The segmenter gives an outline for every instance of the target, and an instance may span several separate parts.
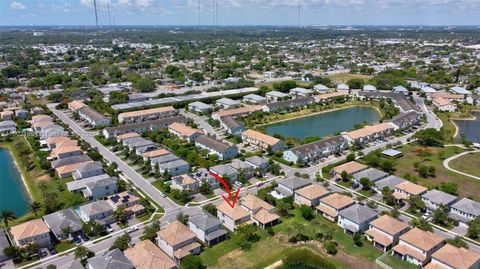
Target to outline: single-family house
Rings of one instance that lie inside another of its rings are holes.
[[[102,199],[117,192],[117,186],[118,178],[114,177],[111,177],[107,174],[102,174],[100,175],[91,177],[80,180],[75,181],[67,182],[67,189],[71,192],[75,192],[80,193],[86,198],[90,200],[95,200]]]
[[[395,199],[401,202],[408,202],[410,196],[415,195],[420,197],[422,195],[427,192],[428,189],[424,187],[409,181],[405,181],[396,185],[394,191],[393,196],[394,194]]]
[[[338,178],[341,177],[342,172],[346,171],[345,172],[349,175],[352,175],[356,173],[358,173],[367,169],[368,169],[368,166],[362,164],[355,161],[351,161],[344,164],[334,167],[333,170],[334,176]]]
[[[263,104],[267,102],[267,98],[256,94],[247,94],[249,95],[245,95],[242,100],[243,102],[249,104],[258,105]]]
[[[342,83],[337,85],[337,90],[345,91],[349,91],[350,89],[349,85],[345,84],[346,83]]]
[[[87,178],[104,174],[104,171],[103,166],[101,162],[87,162],[81,164],[76,168],[75,172],[72,173],[72,175],[75,180],[79,180],[85,178]]]
[[[61,159],[51,161],[51,164],[52,168],[56,169],[56,168],[69,165],[86,162],[93,162],[93,161],[89,156],[84,154],[85,155],[79,155]],[[74,168],[71,172],[75,171],[75,169]]]
[[[476,218],[480,218],[480,202],[475,201],[468,198],[462,198],[462,199],[455,203],[451,205],[450,216],[455,219],[461,222],[466,223],[467,223]]]
[[[328,195],[329,195],[329,191],[324,187],[318,184],[313,184],[309,185],[295,191],[294,200],[295,203],[299,205],[306,205],[311,207],[315,207],[319,205],[319,200],[324,197]]]
[[[363,86],[363,91],[366,92],[374,92],[378,91],[376,87],[372,85],[368,84],[367,84]]]
[[[421,195],[421,198],[425,204],[426,210],[432,212],[442,205],[449,209],[451,205],[457,201],[457,197],[453,195],[437,190],[433,189],[434,190],[430,190],[425,193]]]
[[[29,114],[27,110],[23,109],[17,109],[19,110],[15,110],[15,116],[18,118],[24,119],[24,120],[28,118]]]
[[[307,97],[299,97],[294,99],[284,100],[269,103],[262,106],[262,109],[264,112],[271,113],[281,110],[288,110],[293,109],[299,107],[304,107],[310,104],[315,103],[315,99],[313,97],[309,96]]]
[[[172,183],[171,187],[172,189],[176,189],[182,191],[188,191],[192,193],[196,193],[199,191],[200,183],[198,180],[194,179],[187,174],[183,174],[183,175],[176,176],[172,178]]]
[[[78,236],[81,236],[82,232],[82,223],[78,216],[74,213],[72,209],[68,208],[63,210],[52,213],[44,216],[43,219],[45,223],[56,238],[61,241],[70,238],[74,238]],[[67,226],[69,230],[68,235],[64,232],[67,231]]]
[[[189,163],[181,159],[178,159],[170,162],[160,163],[158,164],[160,173],[162,173],[162,174],[166,172],[171,176],[175,176],[187,173],[190,169],[190,167]]]
[[[119,208],[123,208],[127,216],[139,216],[145,212],[145,207],[141,203],[141,198],[137,196],[130,191],[125,191],[109,196],[107,200],[112,207],[114,211],[118,210]]]
[[[326,93],[330,92],[330,88],[329,88],[326,86],[322,84],[315,84],[313,88],[316,92],[321,93]]]
[[[217,216],[226,228],[233,232],[236,230],[239,225],[244,224],[250,224],[254,222],[251,219],[251,213],[241,206],[237,206],[233,208],[225,202],[220,203],[222,204],[217,205]]]
[[[0,135],[4,136],[5,135],[9,135],[14,134],[17,130],[17,126],[15,122],[11,120],[5,120],[0,122]]]
[[[254,167],[239,159],[234,159],[227,165],[229,165],[235,170],[236,170],[239,175],[243,173],[243,176],[246,178],[244,179],[248,179],[252,178],[255,174],[255,171]]]
[[[280,198],[294,196],[295,191],[311,184],[313,184],[312,183],[308,181],[301,178],[294,177],[291,177],[277,181],[278,185],[275,189],[276,195]]]
[[[37,244],[41,247],[45,247],[51,244],[50,230],[48,226],[44,223],[42,219],[34,219],[17,225],[10,228],[10,233],[12,236],[13,243],[19,247],[23,247],[28,244],[33,243]]]
[[[11,120],[9,121],[13,120],[14,113],[15,112],[10,110],[6,110],[1,112],[0,111],[0,116],[3,121],[4,121]]]
[[[320,199],[319,204],[316,208],[317,212],[326,218],[336,223],[338,217],[338,213],[342,210],[347,208],[355,204],[355,201],[351,197],[341,194],[337,193],[333,193]]]
[[[369,227],[370,222],[377,218],[378,213],[369,207],[358,204],[353,205],[348,207],[338,212],[338,225],[344,229],[345,233],[349,235],[353,235],[358,233],[360,234],[366,231]]]
[[[374,247],[384,252],[389,250],[398,243],[399,237],[405,233],[409,230],[409,225],[395,218],[388,215],[384,215],[370,222],[369,228],[365,233],[367,240],[372,242]]]
[[[135,269],[135,267],[130,261],[123,253],[123,252],[118,249],[114,249],[105,252],[105,253],[95,256],[91,258],[87,259],[87,263],[86,268],[89,269],[114,269],[112,268],[119,269]]]
[[[299,87],[298,87],[291,89],[289,92],[290,95],[295,98],[300,97],[307,97],[312,95],[313,93],[313,91],[311,90]]]
[[[178,221],[169,224],[160,230],[157,234],[157,244],[165,253],[176,261],[179,261],[185,257],[189,255],[196,254],[200,253],[201,249],[201,245],[196,242],[196,234],[190,230],[187,226]]]
[[[193,178],[200,182],[200,186],[202,186],[204,184],[208,184],[208,186],[212,189],[214,189],[219,188],[221,183],[214,177],[211,175],[209,171],[205,168],[199,168],[198,170],[192,173]]]
[[[171,152],[165,149],[157,149],[149,151],[143,153],[142,156],[144,161],[146,161],[159,157],[171,154]]]
[[[288,99],[290,96],[287,94],[282,92],[276,91],[269,91],[271,92],[267,92],[265,95],[269,102],[270,101],[278,101]]]
[[[389,174],[385,172],[375,168],[368,168],[366,169],[353,174],[352,176],[354,181],[358,183],[360,183],[361,178],[367,178],[373,183],[377,182],[379,180],[384,178],[388,176]]]
[[[216,100],[215,105],[217,107],[219,107],[225,109],[231,109],[240,107],[240,101],[235,100],[228,98],[223,98]]]
[[[171,258],[157,246],[149,240],[145,240],[136,244],[132,247],[124,251],[124,254],[127,258],[133,265],[137,269],[178,269],[177,265],[173,259]]]
[[[85,222],[90,222],[88,221],[93,220],[103,225],[109,224],[115,222],[115,220],[113,217],[113,208],[108,201],[104,200],[99,200],[83,205],[79,207],[79,217]]]
[[[385,178],[381,179],[374,183],[374,189],[377,193],[381,194],[383,189],[386,188],[391,191],[393,192],[396,186],[401,183],[406,181],[406,180],[396,176],[395,176],[392,175]]]
[[[433,98],[432,103],[439,111],[449,112],[453,112],[456,111],[457,107],[455,104],[448,100],[440,97],[436,98]]]
[[[444,246],[432,254],[431,258],[431,262],[424,267],[426,269],[480,269],[480,254],[472,250],[460,247],[457,247],[450,244],[445,244]]]
[[[265,158],[256,155],[249,157],[245,158],[245,163],[253,168],[256,172],[260,172],[262,175],[266,173],[268,171],[269,167],[269,161]]]
[[[249,212],[250,212],[252,221],[258,226],[264,229],[275,225],[279,223],[280,216],[274,213],[274,206],[273,206],[252,194],[248,194],[240,200],[240,205]]]
[[[227,164],[221,164],[209,168],[210,172],[221,177],[223,177],[224,180],[228,180],[230,183],[234,183],[237,180],[238,176],[238,171],[231,166]]]
[[[393,248],[392,255],[402,260],[404,260],[417,266],[421,267],[427,264],[431,260],[431,255],[438,250],[444,245],[444,238],[432,232],[424,231],[418,228],[414,228],[400,236],[398,245]]]
[[[208,246],[211,246],[223,241],[227,238],[227,231],[223,227],[222,222],[209,213],[201,211],[203,212],[201,213],[190,217],[188,223],[190,230],[194,232],[199,240]]]
[[[78,115],[83,119],[90,125],[94,127],[100,127],[107,126],[111,124],[111,118],[107,117],[106,117],[88,106],[85,106],[77,110]]]

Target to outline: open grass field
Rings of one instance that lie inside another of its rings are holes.
[[[369,79],[373,77],[369,75],[356,74],[344,73],[339,73],[341,74],[336,74],[328,75],[327,77],[337,84],[344,83],[353,78],[360,78],[364,80],[365,82],[369,80]]]
[[[287,241],[288,235],[294,231],[301,231],[306,234],[312,236],[319,232],[331,235],[338,244],[338,253],[332,257],[332,261],[336,263],[337,268],[381,268],[375,264],[375,261],[382,253],[365,241],[362,247],[355,246],[351,237],[345,234],[342,229],[335,224],[317,215],[315,219],[310,222],[304,219],[297,208],[291,211],[292,216],[288,218],[283,218],[281,223],[273,227],[275,234],[274,236],[269,236],[264,229],[257,232],[261,239],[252,245],[251,249],[247,250],[242,250],[239,248],[235,237],[203,251],[200,256],[204,264],[209,268],[263,268],[277,261],[282,259],[289,250],[301,246],[305,246],[310,248],[321,255],[327,255],[323,249],[322,244],[318,241],[309,241],[308,243],[292,244]],[[403,268],[397,266],[393,268]]]
[[[465,155],[453,160],[448,165],[452,168],[469,174],[480,177],[480,153],[478,152],[476,153],[472,153]]]
[[[424,147],[414,143],[405,145],[399,149],[403,152],[403,157],[396,159],[396,168],[395,175],[402,177],[406,174],[414,175],[417,180],[418,184],[431,188],[438,186],[443,182],[452,182],[457,184],[459,195],[463,197],[479,197],[480,191],[480,181],[460,175],[454,172],[448,170],[443,167],[443,163],[444,159],[462,152],[465,150],[458,147],[431,148],[431,155],[423,158],[416,153],[415,150]],[[420,162],[428,166],[434,166],[436,171],[436,176],[425,178],[420,177],[413,166],[414,162]]]
[[[439,117],[443,124],[442,130],[444,137],[445,140],[450,142],[454,140],[454,136],[456,131],[456,127],[454,123],[451,120],[450,122],[450,117],[448,113],[437,113],[436,115]]]

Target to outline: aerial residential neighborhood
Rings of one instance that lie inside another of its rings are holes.
[[[26,268],[63,269],[201,269],[205,268],[252,269],[379,268],[480,269],[480,30],[478,23],[480,4],[475,1],[272,1],[197,1],[114,1],[0,0],[0,223],[0,269]]]

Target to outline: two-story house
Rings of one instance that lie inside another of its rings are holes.
[[[348,235],[353,235],[358,233],[360,234],[367,230],[370,222],[377,218],[378,214],[377,212],[370,208],[359,204],[355,204],[348,207],[338,212],[338,220],[337,224],[344,229],[344,232]]]
[[[227,231],[223,227],[222,222],[209,213],[201,211],[202,213],[189,217],[189,226],[190,230],[194,232],[197,238],[208,246],[214,245],[225,240],[227,236]]]
[[[19,247],[23,247],[28,244],[33,243],[37,244],[41,247],[49,246],[51,243],[50,230],[48,226],[44,223],[42,219],[34,219],[36,220],[31,220],[17,225],[10,228],[10,233],[12,237],[13,242]]]
[[[201,249],[201,245],[196,241],[196,234],[183,224],[180,222],[176,221],[169,224],[160,230],[157,234],[157,244],[165,253],[176,261],[179,261],[185,257],[189,255],[196,254],[200,253]]]
[[[444,238],[432,232],[424,231],[417,228],[414,228],[400,236],[398,245],[393,248],[392,254],[393,256],[406,261],[420,267],[423,266],[429,262],[431,258],[431,255],[439,249],[444,245]]]
[[[398,243],[399,237],[409,230],[409,225],[399,220],[387,215],[384,215],[370,222],[369,228],[365,233],[367,239],[373,243],[373,246],[385,252],[389,250]]]
[[[326,218],[334,222],[337,222],[338,214],[340,211],[351,206],[355,204],[355,201],[351,197],[337,193],[334,193],[320,199],[319,204],[316,208],[317,212]]]
[[[328,190],[322,186],[318,184],[312,184],[295,191],[294,200],[295,203],[299,205],[306,205],[311,207],[315,207],[319,205],[319,200],[329,194]]]
[[[219,205],[217,205],[217,216],[222,222],[224,226],[228,229],[233,232],[236,230],[239,225],[246,223],[254,223],[251,220],[251,215],[249,211],[240,206],[232,207],[226,203],[222,203]]]

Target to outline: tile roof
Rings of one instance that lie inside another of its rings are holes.
[[[177,245],[187,241],[195,238],[195,233],[193,232],[186,226],[180,222],[179,221],[175,221],[175,222],[169,224],[163,228],[157,233],[159,237],[166,241],[168,245],[173,246],[177,246]]]
[[[405,182],[400,183],[395,186],[396,189],[402,190],[410,194],[415,195],[419,195],[424,192],[428,190],[428,189],[424,187],[417,184],[413,183],[409,181],[405,181]]]
[[[141,155],[146,158],[153,158],[170,154],[170,151],[169,151],[165,149],[155,149],[157,150],[153,150],[145,152]]]
[[[295,191],[295,193],[304,197],[310,200],[318,198],[323,196],[329,193],[329,191],[325,188],[317,184],[313,184],[302,188]]]
[[[195,129],[182,123],[175,122],[171,124],[170,124],[168,128],[178,133],[182,136],[191,136],[196,133],[200,133],[201,132],[197,129]]]
[[[176,110],[174,107],[170,106],[165,106],[167,107],[162,107],[149,109],[133,111],[129,112],[124,112],[119,114],[118,117],[122,117],[124,118],[129,117],[133,117],[144,116],[158,113],[162,113],[174,111]]]
[[[226,110],[220,111],[213,113],[215,114],[219,117],[230,116],[234,116],[243,114],[247,114],[262,110],[262,106],[260,105],[252,105],[250,106],[246,106],[233,109]]]
[[[226,202],[222,202],[221,204],[217,205],[217,210],[221,212],[231,219],[236,220],[238,220],[246,217],[250,215],[250,213],[242,207],[237,205],[235,208],[230,207]]]
[[[275,207],[268,203],[263,200],[252,194],[248,194],[240,200],[241,205],[246,208],[252,211],[254,211],[258,210],[262,208],[267,210],[271,210]]]
[[[365,230],[365,234],[371,236],[375,242],[379,243],[384,246],[388,246],[392,244],[393,242],[393,240],[389,238],[389,237],[382,233],[377,230],[372,229],[370,229],[366,231]]]
[[[242,136],[245,136],[251,139],[260,141],[269,145],[272,146],[280,142],[280,139],[261,133],[260,132],[249,129],[242,133]]]
[[[140,137],[140,134],[139,134],[135,132],[132,132],[123,134],[117,136],[117,138],[119,141],[123,141],[123,140],[135,137]]]
[[[358,172],[368,168],[368,166],[364,165],[354,161],[352,161],[335,167],[334,170],[336,173],[340,174],[344,171],[345,171],[350,175]]]
[[[280,216],[274,213],[271,213],[267,210],[263,208],[256,213],[252,216],[253,218],[254,219],[263,224],[267,224],[274,221],[279,219],[280,217]]]
[[[397,219],[387,215],[383,215],[376,219],[371,222],[370,221],[370,225],[386,233],[391,235],[395,235],[399,233],[409,227],[409,225]]]
[[[128,258],[137,269],[167,269],[176,268],[176,263],[165,253],[162,250],[149,240],[145,240],[136,244],[133,248],[130,248],[124,251],[125,256]]]
[[[468,249],[463,248],[459,248],[449,244],[447,244],[432,254],[432,258],[433,258],[453,268],[460,269],[469,269],[480,260],[480,254]]]
[[[320,198],[320,202],[338,210],[339,209],[344,208],[347,206],[355,204],[355,202],[351,197],[337,193],[333,193],[333,194],[327,196],[321,199]]]
[[[37,219],[29,221],[17,225],[12,227],[11,226],[10,232],[16,240],[20,240],[40,235],[51,232],[50,231],[50,230],[46,224],[44,223],[42,219]]]
[[[396,245],[393,249],[394,251],[402,254],[403,255],[408,255],[418,260],[419,261],[424,262],[426,259],[426,257],[422,255],[422,253],[413,248],[410,247],[405,245]]]
[[[64,210],[63,210],[52,213],[44,216],[43,218],[45,222],[55,235],[60,235],[63,233],[63,229],[69,226],[72,230],[74,232],[82,230],[82,223],[78,217],[73,211],[73,210],[69,208]]]
[[[360,138],[369,136],[377,133],[386,131],[390,129],[393,129],[395,127],[389,122],[384,122],[386,123],[381,123],[374,125],[369,125],[357,130],[351,131],[346,133],[347,136],[354,140]]]
[[[413,229],[402,235],[399,239],[403,241],[424,251],[428,251],[430,250],[439,244],[443,242],[444,238],[434,233],[421,230],[418,228],[413,228]]]

